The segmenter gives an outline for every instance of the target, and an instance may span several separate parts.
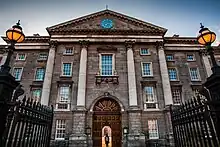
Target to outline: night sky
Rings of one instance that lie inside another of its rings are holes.
[[[197,36],[198,31],[200,26],[201,21],[204,25],[217,34],[218,39],[215,43],[217,44],[220,43],[220,0],[0,0],[0,36],[4,36],[7,29],[16,23],[19,18],[24,31],[26,36],[31,35],[38,33],[41,35],[48,35],[46,28],[69,20],[99,11],[106,9],[106,5],[108,5],[108,9],[154,24],[168,29],[166,36],[171,36],[174,34],[178,34],[181,36]],[[0,39],[0,44],[4,44],[4,41]]]

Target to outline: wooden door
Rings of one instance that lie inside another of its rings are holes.
[[[121,131],[121,116],[119,107],[120,108],[118,104],[115,103],[115,101],[109,100],[102,100],[101,103],[97,103],[99,104],[95,106],[94,111],[95,109],[93,116],[93,147],[102,147],[103,128],[107,126],[109,126],[111,130],[111,134],[108,135],[111,135],[111,146],[109,147],[121,147],[122,132]],[[101,110],[100,107],[100,106],[102,107],[102,111],[98,111],[96,110]],[[111,106],[115,108],[107,108],[107,107],[111,107]],[[116,109],[116,106],[117,107],[119,108]],[[109,106],[106,106],[107,105]],[[97,106],[99,107],[96,107]],[[112,111],[113,110],[115,111]]]

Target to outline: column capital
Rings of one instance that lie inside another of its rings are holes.
[[[157,49],[164,49],[164,42],[162,41],[156,41],[156,45]]]
[[[51,40],[53,41],[49,41],[50,48],[56,48],[56,47],[58,44],[58,42],[56,41]]]
[[[125,40],[125,45],[127,49],[133,48],[133,46],[135,43],[135,41],[131,40]]]
[[[200,49],[199,51],[200,55],[204,56],[208,56],[208,53],[206,49]]]
[[[79,40],[79,42],[81,46],[81,48],[88,48],[89,44],[89,40]]]

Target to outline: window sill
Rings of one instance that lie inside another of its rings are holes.
[[[142,75],[142,78],[153,78],[155,76],[151,75]]]
[[[54,111],[56,111],[59,112],[57,111],[62,112],[67,112],[72,110],[69,109],[54,109]]]
[[[71,53],[73,54],[67,54],[63,53],[63,56],[73,56],[75,54]]]
[[[150,56],[152,54],[140,54],[140,56]]]
[[[148,108],[147,110],[145,107],[143,111],[162,111],[158,108],[154,108],[150,109]]]
[[[55,140],[65,140],[65,138],[55,138]]]
[[[23,62],[27,60],[15,60],[18,61],[23,61]]]

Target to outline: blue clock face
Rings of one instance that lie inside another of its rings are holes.
[[[101,22],[101,26],[106,29],[109,29],[113,27],[113,21],[110,19],[103,19]]]

